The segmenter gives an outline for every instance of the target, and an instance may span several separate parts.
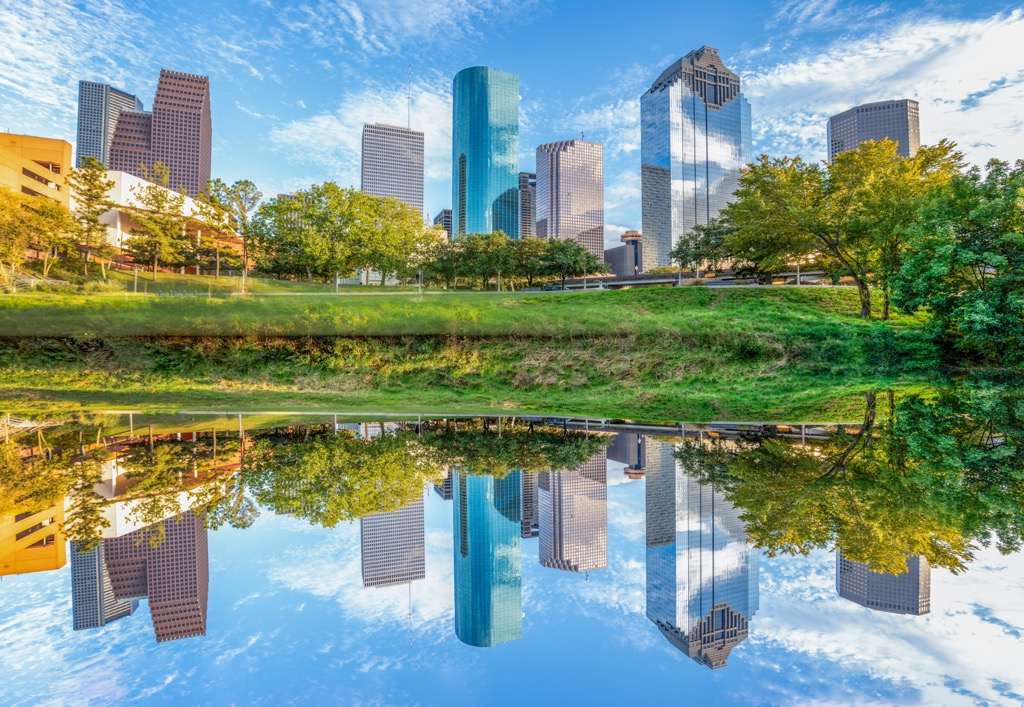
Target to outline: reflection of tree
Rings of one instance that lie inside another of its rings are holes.
[[[847,558],[864,563],[876,571],[897,573],[906,569],[905,557],[922,554],[933,564],[958,572],[971,557],[974,543],[986,544],[994,532],[1003,552],[1019,548],[1024,520],[1024,460],[1021,449],[1021,396],[1011,387],[959,384],[929,402],[914,396],[894,406],[885,422],[874,421],[874,396],[868,396],[865,422],[856,433],[839,432],[825,443],[803,446],[775,438],[748,439],[728,448],[723,443],[706,450],[689,444],[676,455],[683,464],[694,468],[703,481],[721,487],[736,506],[742,508],[749,538],[769,553],[806,553],[814,548],[840,546]]]

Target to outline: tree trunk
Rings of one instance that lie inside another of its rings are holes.
[[[890,299],[888,289],[884,289],[883,292],[883,299],[882,320],[889,320],[890,310]]]
[[[215,279],[219,279],[220,271],[219,247],[216,247],[215,254],[216,259],[215,272]]]
[[[158,257],[154,256],[152,264],[152,278],[154,282],[156,282],[157,276],[157,258]]]
[[[565,284],[567,277],[564,273],[561,276],[561,282],[562,290],[565,290]]]
[[[859,317],[864,318],[871,318],[871,312],[870,292],[867,283],[855,273],[853,277],[857,286],[861,305]]]

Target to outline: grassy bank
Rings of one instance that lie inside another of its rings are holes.
[[[51,301],[52,307],[37,298],[5,298],[0,314],[7,338],[0,342],[0,405],[8,409],[41,410],[129,409],[155,411],[192,410],[288,410],[427,412],[539,412],[657,420],[829,420],[857,418],[863,391],[885,387],[918,389],[934,359],[916,321],[865,322],[854,317],[855,293],[844,289],[708,290],[685,289],[576,293],[514,297],[471,296],[364,298],[318,301],[156,298]],[[184,326],[219,336],[181,337]]]

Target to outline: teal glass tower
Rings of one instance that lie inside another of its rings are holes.
[[[465,644],[478,647],[490,647],[522,637],[521,561],[520,552],[520,471],[512,471],[501,478],[457,472],[453,474],[454,556],[454,619],[456,636]]]
[[[519,238],[518,155],[519,147],[518,124],[518,76],[486,67],[477,66],[464,69],[455,76],[453,83],[453,160],[452,164],[453,204],[453,237],[500,230],[513,239]]]

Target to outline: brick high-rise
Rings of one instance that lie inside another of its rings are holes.
[[[108,169],[125,172],[145,178],[154,163],[159,161],[169,168],[168,186],[175,189],[182,187],[191,197],[204,190],[211,174],[211,151],[212,135],[209,82],[208,77],[161,69],[152,113],[125,111],[120,113],[111,143]]]

